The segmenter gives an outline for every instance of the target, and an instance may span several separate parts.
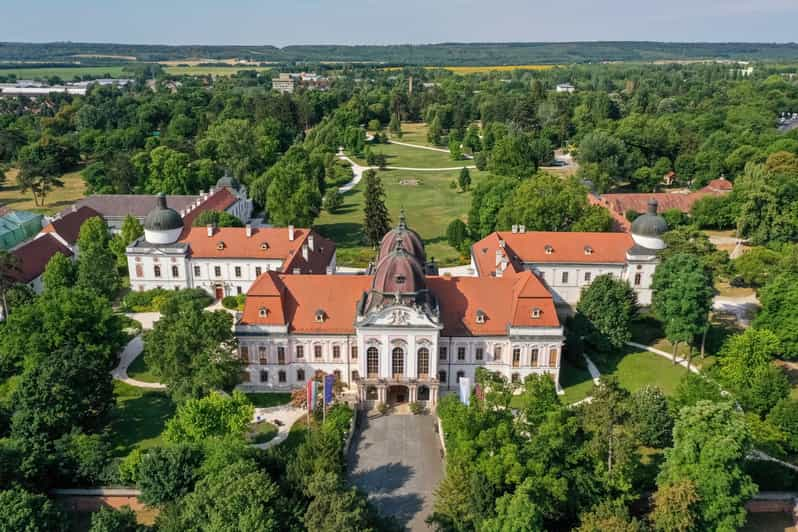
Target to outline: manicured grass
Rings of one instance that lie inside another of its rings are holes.
[[[85,196],[86,185],[81,176],[79,171],[67,173],[62,176],[64,187],[55,188],[45,197],[45,207],[38,207],[34,205],[32,192],[21,192],[16,184],[17,169],[11,169],[6,174],[5,185],[0,187],[0,204],[16,210],[25,210],[49,214],[53,214],[59,212]]]
[[[127,372],[129,377],[142,382],[155,383],[159,382],[159,378],[153,372],[146,363],[144,353],[143,351],[130,365]]]
[[[266,392],[264,393],[247,393],[246,395],[256,408],[265,408],[288,404],[291,399],[291,393],[273,392],[274,393]]]
[[[20,68],[0,69],[0,75],[6,75],[13,74],[19,79],[41,79],[56,76],[61,78],[66,82],[70,82],[81,76],[89,76],[118,78],[133,77],[130,73],[123,72],[123,65],[115,66],[85,66],[63,67],[30,67]]]
[[[586,368],[581,368],[573,366],[566,361],[562,365],[559,378],[561,387],[563,388],[564,394],[560,399],[566,404],[571,404],[579,401],[590,395],[594,384],[589,372]]]
[[[114,382],[117,402],[113,420],[109,428],[113,453],[117,456],[126,456],[135,448],[145,449],[161,444],[161,436],[167,420],[173,416],[175,411],[175,405],[167,395],[163,392],[138,388],[119,382]]]
[[[450,188],[450,183],[459,176],[459,171],[419,172],[385,170],[379,172],[386,194],[386,202],[393,224],[397,224],[400,210],[404,206],[409,227],[417,231],[425,242],[427,257],[433,257],[440,266],[464,264],[469,260],[447,244],[445,234],[447,225],[456,218],[466,219],[470,203],[471,194]],[[336,242],[338,265],[365,267],[375,254],[374,250],[363,244],[362,232],[363,214],[363,191],[366,184],[362,181],[357,187],[344,195],[344,204],[334,216],[324,210],[314,225],[320,233]],[[486,174],[471,169],[472,187]]]
[[[421,145],[431,146],[427,138],[428,128],[426,123],[420,122],[422,123],[402,123],[402,139],[391,135],[391,137],[398,141]]]
[[[251,425],[249,437],[252,442],[258,444],[265,443],[273,439],[278,434],[278,429],[274,424],[264,421]]]
[[[679,365],[673,365],[671,361],[663,357],[647,351],[637,352],[633,350],[628,350],[618,355],[609,357],[606,361],[597,357],[592,358],[602,375],[613,375],[617,377],[621,386],[633,392],[647,385],[656,385],[667,395],[672,394],[679,382],[687,372],[687,369]]]
[[[465,159],[457,161],[453,160],[448,153],[429,149],[411,147],[390,143],[385,144],[369,144],[370,148],[373,153],[382,153],[386,155],[387,162],[386,166],[391,166],[415,168],[451,168],[475,165],[472,160]],[[367,164],[364,158],[354,158],[355,161],[362,165]],[[408,142],[403,139],[402,142]]]

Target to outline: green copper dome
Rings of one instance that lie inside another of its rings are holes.
[[[144,229],[148,231],[168,231],[182,228],[184,224],[180,214],[175,210],[168,207],[166,201],[166,196],[161,192],[157,197],[157,202],[156,207],[147,214],[144,223]]]
[[[637,217],[633,222],[631,226],[632,235],[657,238],[661,237],[668,229],[667,223],[663,217],[657,213],[658,203],[653,197],[648,203],[648,209],[646,213]]]
[[[219,179],[215,185],[219,188],[232,188],[233,190],[237,190],[240,188],[240,184],[237,179],[229,174],[229,171],[226,170],[224,176]]]

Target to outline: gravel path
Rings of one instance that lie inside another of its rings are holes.
[[[266,449],[281,443],[288,437],[291,428],[300,418],[306,414],[306,410],[288,405],[281,405],[281,406],[266,408],[256,408],[253,417],[253,423],[264,421],[275,424],[278,428],[278,434],[271,440],[261,444],[253,445],[261,449]],[[278,420],[279,424],[273,421]]]

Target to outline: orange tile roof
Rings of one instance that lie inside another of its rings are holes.
[[[222,188],[209,195],[205,201],[189,212],[183,218],[184,226],[184,230],[181,237],[186,237],[191,228],[194,220],[201,212],[212,210],[224,211],[231,206],[236,203],[237,199],[228,189]]]
[[[487,276],[496,271],[496,250],[502,249],[499,243],[502,239],[505,244],[503,250],[509,261],[508,269],[503,275],[513,275],[522,270],[521,263],[624,263],[626,259],[626,251],[635,245],[629,233],[614,232],[539,232],[533,231],[524,233],[496,232],[473,244],[472,251],[480,276]],[[551,253],[546,252],[546,246],[551,246]],[[588,255],[586,248],[591,250]]]
[[[705,187],[699,190],[703,192],[724,193],[729,192],[733,190],[733,186],[732,182],[728,180],[722,177],[710,181]]]
[[[246,236],[246,228],[213,228],[213,235],[209,237],[206,227],[191,227],[181,240],[190,246],[191,256],[197,258],[207,258],[281,260],[284,264],[283,271],[290,272],[297,267],[304,273],[325,274],[327,266],[330,262],[335,251],[335,246],[333,242],[322,237],[312,230],[298,228],[294,230],[294,240],[289,240],[288,228],[253,228],[250,238]],[[311,234],[314,239],[313,250],[308,249],[308,261],[302,255],[302,248]]]
[[[96,216],[101,217],[100,213],[89,207],[83,206],[73,211],[64,213],[58,218],[54,220],[42,229],[42,233],[56,233],[71,245],[74,245],[77,241],[82,224],[88,219]]]
[[[524,327],[556,327],[560,325],[551,296],[536,276],[529,272],[523,272],[514,277],[496,278],[458,277],[427,277],[427,286],[439,301],[444,336],[505,336],[509,325]],[[354,334],[358,300],[371,288],[372,276],[287,275],[269,272],[258,278],[248,291],[241,325],[288,325],[290,332],[302,334]],[[476,323],[476,316],[478,309],[486,314],[485,323]],[[324,312],[324,322],[315,321],[318,309]],[[538,318],[531,318],[533,307],[541,310]],[[268,309],[265,317],[260,315],[260,308]]]
[[[602,194],[601,199],[603,205],[616,213],[623,215],[629,210],[633,210],[639,213],[646,213],[649,199],[656,199],[658,203],[658,208],[660,213],[672,209],[677,209],[688,214],[692,206],[697,200],[716,193],[702,189],[701,191],[686,193],[630,193]]]

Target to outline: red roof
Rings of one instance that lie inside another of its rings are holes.
[[[733,184],[729,181],[723,177],[716,179],[712,180],[704,187],[699,192],[718,193],[724,193],[729,192],[733,190]]]
[[[208,236],[207,227],[189,227],[180,241],[189,244],[192,258],[218,258],[235,259],[239,258],[283,261],[283,271],[291,273],[297,267],[303,273],[325,274],[335,252],[335,246],[333,242],[322,237],[312,230],[300,228],[294,229],[294,240],[289,240],[289,228],[251,228],[251,237],[246,235],[247,228],[214,228],[212,236]],[[308,245],[308,260],[303,257],[302,250],[303,245]],[[309,239],[312,235],[314,249],[310,250]]]
[[[183,218],[184,226],[184,230],[181,237],[185,238],[191,228],[194,220],[201,213],[205,211],[224,211],[231,206],[236,203],[237,199],[228,189],[222,188],[209,195],[206,200],[201,203],[197,207],[186,214]]]
[[[528,271],[515,276],[502,278],[451,277],[427,277],[427,286],[439,301],[444,336],[506,336],[508,326],[529,327],[556,327],[560,325],[551,296],[536,276]],[[267,272],[259,277],[248,291],[241,325],[287,325],[290,332],[305,334],[354,334],[358,300],[371,288],[373,276],[290,275]],[[485,323],[477,323],[477,310],[485,314]],[[323,311],[324,321],[316,321],[316,311]],[[532,318],[532,308],[540,311],[537,318]],[[261,315],[261,308],[266,310],[265,316]]]
[[[32,281],[44,273],[47,264],[52,257],[57,253],[61,253],[69,258],[74,254],[56,238],[50,234],[44,234],[16,248],[11,253],[20,259],[19,272],[14,272],[13,276],[20,282],[27,283]]]
[[[102,217],[97,211],[89,207],[83,206],[73,211],[62,214],[56,219],[42,229],[42,233],[56,233],[67,242],[73,246],[77,241],[82,224],[91,217]]]

